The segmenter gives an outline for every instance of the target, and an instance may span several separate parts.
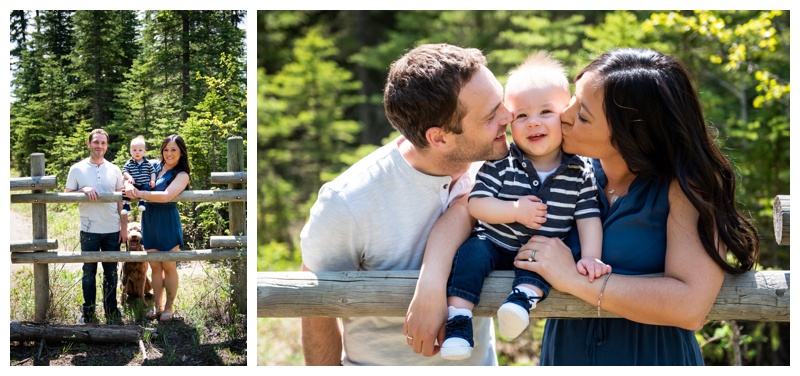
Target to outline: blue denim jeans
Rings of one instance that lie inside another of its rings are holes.
[[[454,296],[462,298],[478,305],[485,278],[494,270],[515,270],[515,277],[512,288],[524,283],[536,286],[543,290],[543,296],[540,301],[544,300],[549,293],[551,285],[535,272],[515,268],[513,262],[517,252],[508,250],[494,245],[490,240],[477,237],[473,235],[459,248],[454,258],[452,267],[447,286],[447,297]]]
[[[119,232],[103,234],[85,232],[81,231],[80,234],[81,252],[94,252],[98,251],[109,252],[116,252],[120,251]],[[119,263],[113,262],[102,262],[103,272],[103,282],[102,284],[104,309],[106,316],[113,313],[118,313],[117,301],[116,297],[118,277],[117,267]],[[83,317],[95,317],[96,295],[96,285],[97,263],[94,263],[84,263],[83,268],[82,287],[84,302],[82,308]]]

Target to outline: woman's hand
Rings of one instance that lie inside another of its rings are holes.
[[[553,288],[566,293],[570,293],[569,289],[572,281],[578,278],[585,278],[577,272],[576,266],[571,250],[560,239],[541,236],[533,236],[526,244],[521,247],[515,258],[514,265],[518,268],[535,272],[539,274],[549,282]],[[533,261],[528,261],[531,256]]]
[[[139,193],[138,188],[137,190],[134,186],[127,184],[126,183],[123,193],[124,196],[130,198],[137,198]]]

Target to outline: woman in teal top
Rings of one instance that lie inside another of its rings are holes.
[[[515,266],[540,273],[555,289],[578,297],[604,311],[611,312],[623,318],[554,319],[547,320],[540,365],[703,365],[703,360],[693,332],[702,327],[724,280],[725,273],[738,274],[751,269],[757,261],[758,241],[754,225],[735,208],[735,178],[731,165],[721,153],[707,130],[697,96],[685,68],[674,58],[645,49],[619,49],[606,52],[583,69],[575,78],[575,96],[562,115],[563,151],[592,158],[598,186],[605,194],[600,196],[603,225],[603,260],[614,272],[591,283],[574,268],[580,242],[567,240],[572,249],[559,239],[536,237],[520,249]],[[644,278],[636,275],[662,273],[662,276]],[[734,263],[725,261],[730,254]]]
[[[128,197],[134,198],[139,197],[147,200],[147,207],[142,216],[142,244],[147,252],[159,252],[178,251],[183,244],[183,233],[176,203],[171,201],[188,187],[190,180],[190,169],[185,141],[179,136],[173,134],[164,139],[160,147],[161,161],[155,166],[156,172],[156,186],[150,191],[139,191],[131,185],[126,185],[124,194]],[[179,281],[176,262],[150,262],[155,307],[146,315],[150,319],[159,318],[160,321],[167,321],[172,319],[174,315],[173,303],[177,292]],[[163,296],[166,289],[166,303],[162,305]]]

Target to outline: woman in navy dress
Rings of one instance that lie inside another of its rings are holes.
[[[540,365],[702,365],[703,361],[694,331],[702,327],[720,289],[726,273],[739,274],[751,269],[757,261],[758,239],[754,225],[735,207],[735,175],[729,162],[721,153],[707,129],[696,92],[683,65],[675,59],[651,50],[637,49],[620,49],[606,52],[583,69],[575,78],[575,96],[562,114],[563,151],[592,158],[599,189],[604,232],[602,260],[613,268],[613,273],[592,282],[576,271],[574,257],[579,254],[579,242],[567,240],[572,249],[556,238],[536,237],[520,249],[515,266],[540,273],[557,290],[571,294],[597,307],[622,318],[550,319],[546,323]],[[644,278],[636,275],[662,273],[659,277]]]
[[[190,169],[185,141],[179,136],[174,134],[165,138],[160,146],[161,162],[155,165],[156,179],[155,187],[150,191],[139,191],[131,185],[125,187],[125,195],[132,198],[141,198],[147,200],[147,208],[142,214],[142,244],[147,252],[162,252],[177,251],[184,245],[182,228],[176,202],[170,202],[188,187],[190,180]],[[154,309],[146,316],[151,319],[158,317],[160,321],[170,321],[174,315],[173,303],[177,293],[179,280],[175,261],[169,262],[149,262],[152,272],[152,285],[154,293]],[[162,305],[163,296],[166,289],[166,303]]]

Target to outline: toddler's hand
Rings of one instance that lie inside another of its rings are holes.
[[[542,224],[546,222],[546,213],[547,205],[541,202],[541,199],[535,196],[529,195],[521,198],[515,202],[516,213],[515,218],[516,222],[517,222],[533,229],[537,229],[541,228]]]
[[[579,260],[576,265],[578,272],[583,275],[587,275],[589,279],[589,282],[593,282],[597,278],[601,276],[612,272],[611,266],[606,264],[599,260],[595,258],[588,257],[584,257]]]

